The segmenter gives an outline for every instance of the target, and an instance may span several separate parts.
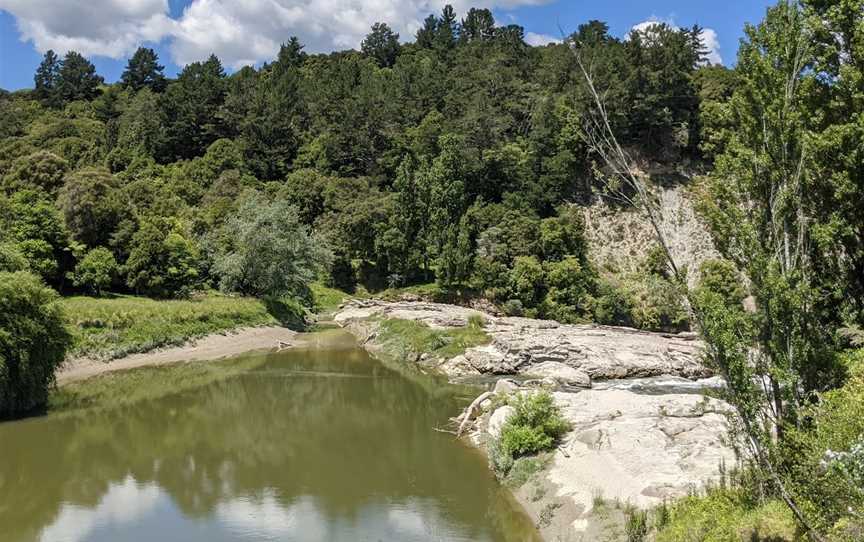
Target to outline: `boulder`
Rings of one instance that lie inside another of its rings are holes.
[[[532,365],[521,372],[527,376],[543,378],[550,378],[556,381],[563,389],[572,388],[580,388],[585,389],[591,387],[591,377],[585,372],[574,368],[559,362],[551,361],[547,361],[536,365]]]
[[[503,427],[509,418],[515,414],[515,409],[508,405],[500,407],[493,412],[489,419],[487,430],[490,437],[497,440],[500,436]]]
[[[493,391],[496,394],[509,394],[515,392],[519,390],[519,385],[514,380],[510,379],[500,379],[496,381]]]

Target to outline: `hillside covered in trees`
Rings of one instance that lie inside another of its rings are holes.
[[[680,306],[660,307],[660,316],[631,315],[630,303],[659,301],[670,293],[659,277],[646,292],[634,292],[604,281],[587,259],[579,212],[570,206],[589,203],[596,195],[595,164],[579,132],[587,104],[569,45],[527,46],[520,26],[497,26],[489,10],[471,10],[460,23],[449,6],[439,15],[430,15],[413,43],[404,44],[385,24],[375,24],[359,51],[308,56],[297,39],[288,39],[276,59],[258,69],[246,67],[228,76],[216,57],[186,66],[175,81],[165,79],[154,51],[142,48],[131,58],[119,84],[105,85],[87,60],[72,51],[61,59],[49,50],[35,74],[35,90],[3,95],[2,163],[4,254],[21,254],[31,269],[60,291],[126,291],[158,297],[182,296],[212,286],[248,294],[299,294],[316,271],[349,292],[359,285],[372,291],[436,280],[443,290],[481,294],[516,311],[574,321],[595,319],[656,327],[686,327]],[[728,98],[734,81],[726,68],[705,66],[697,28],[682,31],[661,24],[622,40],[610,36],[604,23],[592,20],[571,36],[572,42],[596,52],[598,72],[603,74],[616,129],[650,158],[667,162],[702,159],[713,132],[703,128],[699,107]],[[261,238],[271,226],[292,234],[301,246],[273,246],[273,254],[242,254],[278,240]],[[275,268],[287,261],[297,262],[288,284],[279,284]],[[279,250],[293,255],[279,260]]]
[[[45,385],[64,352],[63,324],[51,302],[55,295],[125,293],[158,298],[184,298],[208,289],[261,298],[310,301],[309,284],[319,280],[347,292],[421,286],[440,300],[488,300],[507,314],[669,331],[698,330],[706,340],[708,360],[728,382],[758,476],[745,480],[747,498],[767,492],[788,504],[805,533],[834,533],[838,540],[853,540],[864,530],[864,440],[861,348],[864,307],[864,10],[861,0],[781,2],[758,26],[747,26],[735,69],[706,63],[700,28],[680,29],[659,23],[615,38],[602,21],[588,21],[560,43],[529,47],[519,26],[497,24],[489,10],[473,8],[459,21],[451,7],[430,16],[409,43],[383,23],[374,25],[359,50],[307,55],[301,42],[289,36],[273,61],[227,74],[217,56],[185,66],[176,79],[165,78],[154,50],[139,48],[119,82],[107,85],[83,55],[46,53],[34,77],[34,89],[0,94],[0,304],[0,331],[18,310],[46,340],[15,343],[19,335],[0,332],[0,359],[16,369],[0,372],[0,391],[11,390],[0,410],[15,413],[45,402]],[[588,249],[582,210],[600,200],[622,213],[646,208],[665,182],[687,190],[722,257],[703,262],[694,292],[660,241],[631,273],[597,265]],[[632,166],[656,165],[677,172],[663,181],[631,174]],[[52,366],[31,378],[17,367],[30,356]],[[826,450],[836,452],[837,471],[819,463]],[[622,161],[609,160],[603,150],[621,149]]]

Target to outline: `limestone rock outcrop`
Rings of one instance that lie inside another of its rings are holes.
[[[567,325],[552,321],[510,317],[496,317],[473,309],[451,305],[421,302],[390,302],[362,301],[350,303],[334,316],[336,322],[350,329],[354,323],[371,318],[395,318],[421,321],[434,328],[463,327],[472,316],[483,318],[491,340],[490,344],[469,349],[462,358],[443,363],[441,370],[451,375],[480,374],[504,375],[517,374],[534,374],[549,361],[586,373],[591,379],[619,379],[670,375],[693,379],[711,376],[711,372],[700,363],[701,342],[690,334],[674,335],[641,331],[627,328],[592,325]]]

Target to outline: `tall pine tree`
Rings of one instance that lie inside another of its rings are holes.
[[[163,73],[164,67],[158,64],[158,56],[153,49],[141,47],[140,46],[129,60],[126,68],[121,77],[121,84],[125,87],[137,91],[145,87],[149,87],[153,92],[160,92],[164,90],[166,86],[166,79]]]
[[[59,105],[58,86],[60,70],[62,63],[53,50],[48,50],[45,54],[42,61],[37,69],[34,77],[36,98],[45,105],[52,107]]]
[[[102,77],[96,74],[95,66],[80,54],[74,51],[70,51],[65,56],[59,72],[59,80],[58,89],[60,98],[65,102],[80,100],[90,100],[99,95],[99,87],[104,81]]]

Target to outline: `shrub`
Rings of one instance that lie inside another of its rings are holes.
[[[569,424],[561,415],[560,408],[555,405],[552,395],[544,390],[533,393],[515,395],[510,402],[515,411],[502,428],[499,441],[492,446],[494,450],[493,465],[500,472],[506,474],[506,470],[500,470],[503,468],[508,470],[514,459],[552,448],[559,437],[569,430]]]
[[[200,285],[200,278],[198,268],[200,257],[198,247],[187,235],[177,221],[159,217],[152,217],[143,221],[139,229],[132,237],[132,248],[125,266],[128,286],[137,292],[156,297],[180,297],[188,295],[196,287]]]
[[[628,542],[642,542],[646,537],[648,533],[648,511],[633,509],[628,509],[625,514],[626,518],[625,528]]]
[[[654,539],[658,542],[721,542],[745,540],[797,541],[795,519],[783,503],[777,500],[767,500],[762,503],[754,502],[748,492],[738,489],[715,489],[702,496],[691,495],[678,500],[668,505],[668,518],[664,525],[658,525]]]
[[[542,309],[545,316],[564,323],[577,323],[585,320],[589,313],[591,304],[591,298],[590,294],[595,288],[594,276],[590,269],[575,257],[568,256],[560,261],[554,262],[547,262],[544,266],[548,291],[544,299]]]
[[[510,287],[515,297],[519,299],[525,306],[535,306],[542,298],[542,293],[544,282],[544,276],[543,269],[539,261],[534,256],[520,256],[515,259],[513,268],[510,272]]]
[[[0,417],[16,416],[45,405],[48,397],[48,388],[54,380],[55,371],[63,360],[71,339],[66,330],[61,310],[57,302],[58,295],[33,274],[26,272],[7,273],[0,271]]]
[[[100,296],[103,290],[110,286],[117,272],[118,265],[111,251],[103,247],[99,247],[89,251],[81,261],[76,266],[74,271],[70,277],[76,287],[84,288]]]
[[[596,322],[606,325],[633,326],[631,316],[632,309],[629,299],[625,292],[615,283],[600,279],[597,284],[597,292],[592,304],[592,311]]]
[[[849,373],[846,383],[841,387],[821,394],[821,401],[809,409],[806,416],[812,425],[793,430],[784,454],[792,466],[792,478],[791,489],[808,515],[822,531],[836,535],[837,540],[854,540],[842,532],[857,529],[864,530],[864,464],[864,349],[844,354],[843,361]]]
[[[511,299],[506,301],[502,307],[503,312],[508,316],[522,316],[524,313],[524,309],[523,305],[521,301],[517,299]]]
[[[727,260],[714,259],[707,260],[700,265],[699,270],[700,279],[699,288],[719,294],[728,306],[740,306],[746,296],[746,292],[739,275],[733,263]]]
[[[679,290],[670,280],[655,274],[639,274],[628,277],[622,286],[627,297],[631,308],[630,316],[633,325],[637,328],[658,331],[681,331],[689,329],[689,316],[683,296]]]
[[[0,272],[4,271],[8,272],[25,271],[29,269],[29,264],[27,259],[14,243],[0,243]]]

